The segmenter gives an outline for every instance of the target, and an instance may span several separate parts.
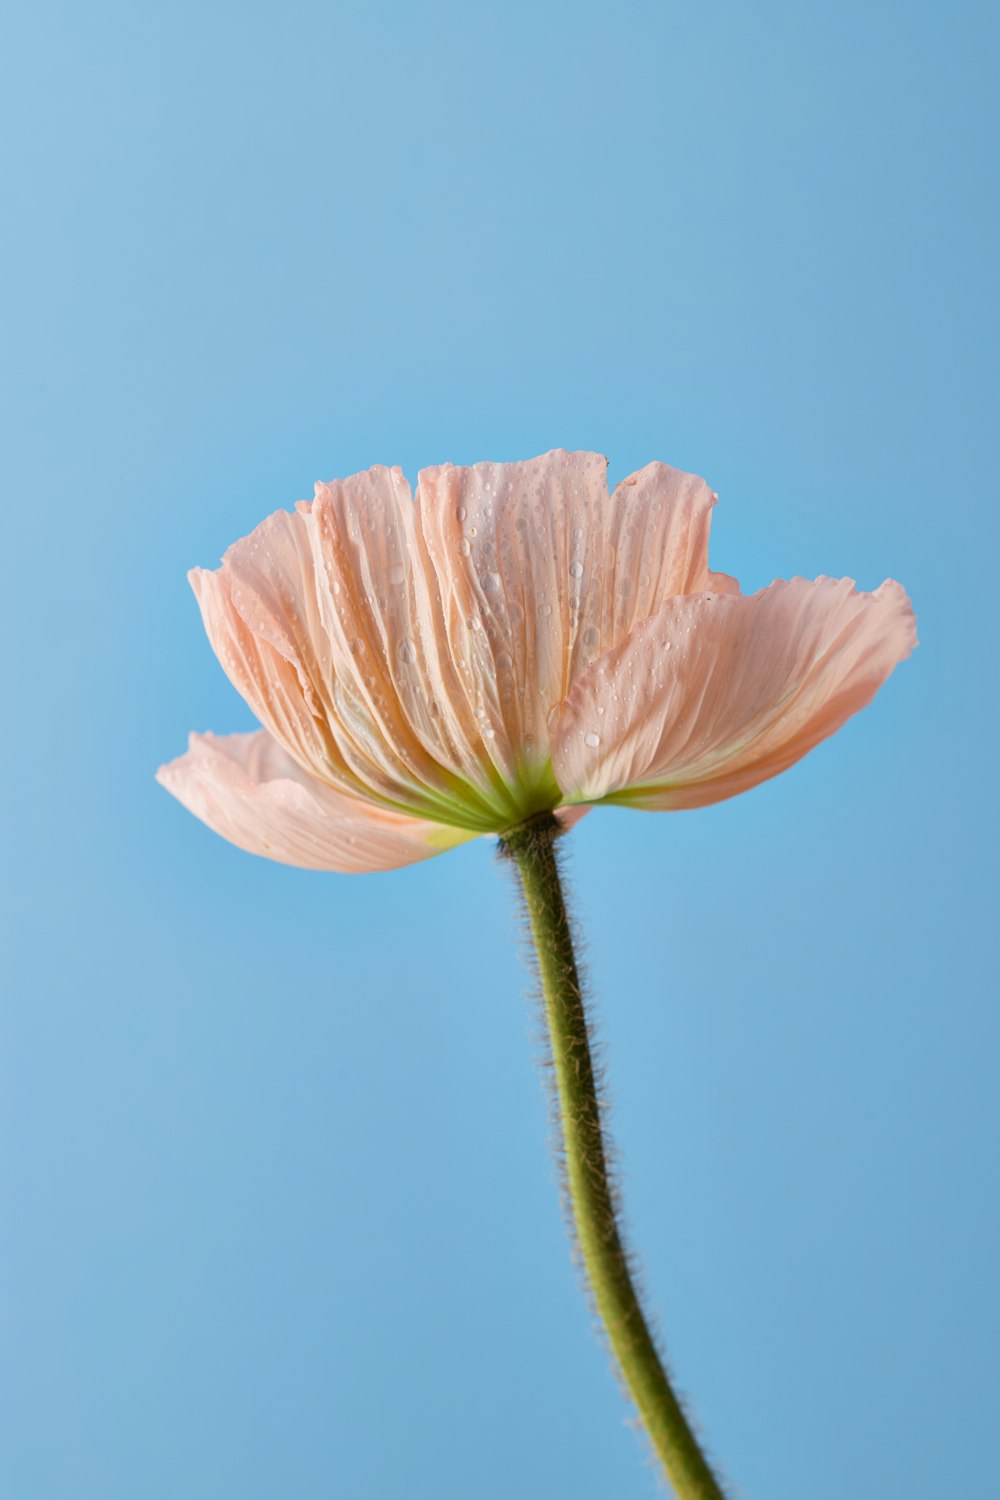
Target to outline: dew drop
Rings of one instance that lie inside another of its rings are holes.
[[[460,505],[457,509],[456,513],[457,519],[460,523],[466,519],[467,513],[467,509],[464,505]]]
[[[501,650],[496,657],[496,664],[499,669],[504,671],[512,669],[513,663],[513,659],[510,653],[505,650]]]
[[[583,633],[582,639],[584,646],[590,649],[596,648],[600,641],[600,630],[596,626],[590,625]]]
[[[405,569],[402,564],[395,564],[389,570],[389,578],[391,583],[398,586],[403,583],[405,576]]]
[[[583,563],[576,561],[570,565],[569,572],[571,577],[578,579],[583,575],[584,570]]]
[[[486,572],[480,579],[480,584],[484,591],[489,592],[498,592],[501,586],[501,582],[500,575],[495,572]]]
[[[590,748],[595,748],[599,746],[600,742],[600,736],[596,733],[592,731],[586,734],[584,738],[584,744]]]
[[[464,556],[468,556],[471,551],[471,543],[467,537],[462,537],[459,543],[459,551]]]
[[[405,664],[412,664],[416,659],[416,653],[413,642],[408,638],[404,638],[399,644],[397,650],[397,654],[400,661]]]
[[[545,619],[552,614],[552,607],[547,603],[542,603],[538,605],[537,614]]]

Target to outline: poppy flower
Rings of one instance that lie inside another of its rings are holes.
[[[793,578],[744,597],[735,579],[708,567],[709,524],[716,497],[702,479],[653,462],[608,491],[603,456],[555,451],[530,461],[427,469],[420,474],[415,498],[399,468],[379,468],[316,487],[314,500],[274,514],[227,551],[220,569],[190,574],[210,641],[229,677],[265,727],[251,734],[192,736],[189,751],[157,773],[162,784],[215,831],[246,850],[302,867],[353,872],[402,867],[485,833],[500,833],[556,809],[564,825],[600,803],[666,811],[706,805],[741,792],[791,766],[866,704],[916,642],[912,607],[899,583],[860,593],[851,580]]]
[[[681,1500],[722,1500],[722,1488],[676,1395],[640,1298],[621,1230],[583,991],[560,875],[556,838],[591,806],[607,803],[654,810],[698,807],[737,794],[789,767],[866,704],[915,642],[913,610],[898,583],[859,593],[851,580],[793,578],[744,598],[735,579],[708,568],[708,527],[716,497],[702,480],[654,462],[608,493],[604,458],[558,451],[526,462],[423,471],[415,499],[399,469],[378,468],[316,489],[315,500],[273,515],[228,551],[219,570],[191,573],[210,640],[230,678],[265,726],[251,735],[193,735],[188,753],[159,771],[162,783],[212,828],[244,849],[307,868],[358,871],[397,868],[490,832],[516,870],[535,949],[556,1088],[564,1186],[579,1254],[619,1369],[662,1467]]]

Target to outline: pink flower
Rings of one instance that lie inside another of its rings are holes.
[[[400,470],[382,467],[316,488],[315,500],[273,515],[229,549],[219,570],[190,574],[210,640],[229,677],[265,727],[252,734],[192,736],[189,751],[159,771],[160,782],[209,826],[244,849],[305,868],[366,872],[403,866],[486,832],[502,832],[542,811],[563,808],[568,818],[599,802],[665,810],[703,806],[743,791],[789,767],[866,704],[915,643],[914,614],[901,585],[889,580],[872,593],[858,592],[850,580],[783,581],[745,597],[734,579],[708,568],[709,523],[716,497],[701,479],[653,462],[608,494],[604,457],[557,451],[527,462],[434,468],[421,473],[415,501]]]

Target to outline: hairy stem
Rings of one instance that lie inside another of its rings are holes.
[[[501,849],[517,868],[536,953],[556,1081],[567,1193],[579,1251],[596,1307],[623,1378],[665,1472],[679,1500],[724,1500],[723,1492],[699,1446],[672,1387],[641,1306],[619,1225],[582,990],[556,855],[557,819],[546,813],[503,835]]]

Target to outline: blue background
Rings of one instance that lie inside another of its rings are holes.
[[[677,1373],[712,1449],[746,1500],[926,1500],[997,1492],[997,1013],[993,918],[995,775],[995,204],[990,197],[998,34],[984,4],[282,4],[41,4],[8,10],[2,40],[5,557],[5,988],[2,1096],[2,1492],[12,1500],[489,1500],[652,1496],[656,1486],[588,1319],[563,1234],[510,885],[485,841],[403,873],[357,879],[307,874],[248,857],[211,835],[152,782],[192,727],[226,732],[253,722],[212,658],[183,575],[322,479],[368,466],[525,457],[558,445],[608,452],[613,480],[655,457],[704,474],[720,493],[712,560],[753,588],[792,573],[901,578],[915,598],[923,644],[864,714],[789,774],[713,810],[673,815],[596,813],[572,837],[572,870],[610,1074],[630,1228]]]

